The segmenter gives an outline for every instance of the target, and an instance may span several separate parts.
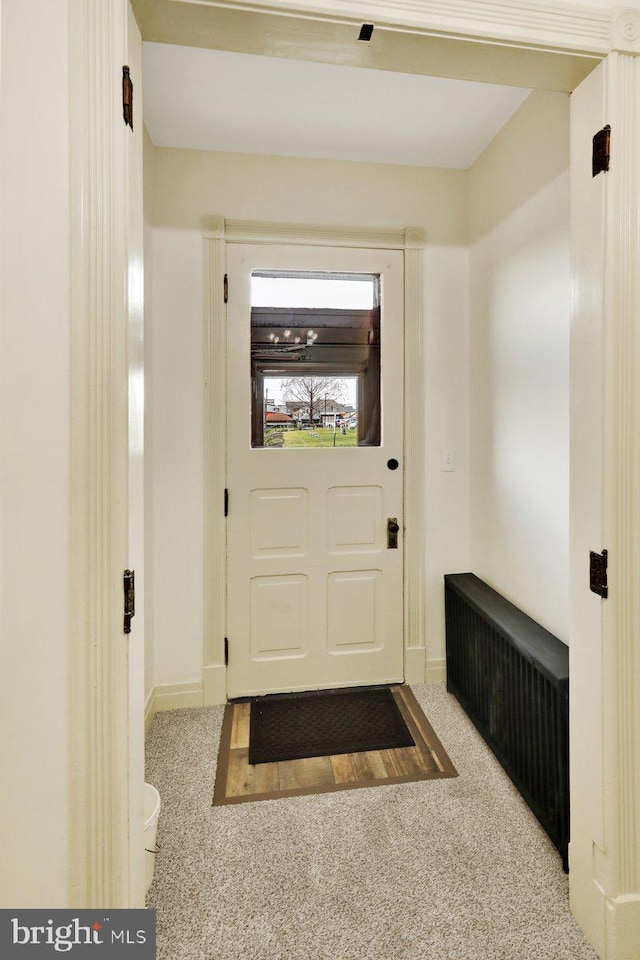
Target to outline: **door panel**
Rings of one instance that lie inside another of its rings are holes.
[[[339,487],[328,490],[328,549],[333,554],[380,552],[383,548],[384,525],[382,508],[383,498],[383,491],[381,487]]]
[[[305,657],[308,652],[307,622],[308,618],[308,590],[307,577],[300,575],[278,576],[255,577],[250,580],[251,601],[250,622],[250,656],[253,661],[278,657]]]
[[[403,680],[402,470],[390,471],[385,464],[391,456],[402,462],[403,262],[402,252],[279,246],[229,245],[227,469],[230,508],[227,522],[229,697]],[[293,307],[279,348],[267,325],[271,306],[251,306],[251,274],[267,277],[280,270],[284,275],[373,276],[380,301],[374,310],[354,310],[349,331],[340,328],[340,311],[325,306],[316,330],[311,327],[312,311]],[[344,357],[355,357],[348,374],[357,382],[357,445],[339,445],[350,437],[339,431],[331,398],[295,412],[298,418],[273,431],[266,414],[271,357],[296,350],[304,360],[285,369],[320,374],[330,355],[328,340],[337,342],[339,361],[331,363],[332,374],[338,377],[346,370]],[[399,549],[387,550],[387,517],[399,518]],[[333,425],[333,446],[312,446]],[[367,359],[367,345],[378,340],[373,359]],[[294,336],[302,333],[303,345],[293,346]]]
[[[338,654],[347,652],[380,650],[383,643],[383,578],[380,570],[355,570],[329,574],[327,588],[327,617],[328,621],[327,648],[331,653]]]
[[[289,557],[302,556],[308,553],[309,541],[308,492],[304,489],[288,489],[264,489],[252,490],[250,496],[251,554],[253,559],[268,559],[280,556]]]

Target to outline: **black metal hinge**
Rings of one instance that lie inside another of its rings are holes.
[[[131,620],[135,613],[135,571],[126,569],[123,575],[124,605],[124,622],[123,629],[125,634],[131,634]]]
[[[122,89],[123,115],[124,122],[133,130],[133,84],[130,75],[130,69],[127,65],[123,66]]]
[[[594,135],[592,143],[592,176],[595,177],[600,173],[609,171],[610,161],[610,141],[611,129],[610,125],[606,125],[603,129],[599,131]]]
[[[228,666],[229,660],[229,644],[228,639],[226,636],[224,639],[224,660],[225,666]]]
[[[224,303],[226,304],[228,301],[229,284],[228,283],[228,276],[226,273],[224,276],[223,288],[224,290]]]
[[[225,488],[224,493],[224,516],[226,517],[228,516],[229,502],[229,493],[228,488]]]
[[[605,599],[608,597],[608,577],[607,572],[608,552],[606,549],[600,554],[590,551],[590,590]]]

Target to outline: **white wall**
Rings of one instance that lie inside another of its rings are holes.
[[[0,510],[0,622],[2,691],[0,696],[2,863],[0,869],[0,907],[66,906],[68,873],[68,639],[69,355],[69,221],[68,0],[2,0],[0,149],[1,249],[0,285],[1,297],[0,387],[2,480]]]
[[[378,226],[419,226],[427,230],[428,246],[425,256],[426,401],[425,405],[427,554],[428,660],[437,662],[444,657],[442,574],[468,569],[468,419],[466,178],[463,172],[368,164],[156,149],[154,155],[152,270],[153,302],[150,380],[148,398],[151,409],[150,495],[153,505],[149,575],[155,684],[201,681],[203,632],[203,262],[201,219],[209,213],[235,218]],[[457,450],[457,472],[441,473],[441,451],[445,446]]]
[[[569,529],[569,315],[570,308],[569,225],[569,99],[563,94],[533,92],[469,171],[470,283],[470,451],[471,473],[471,569],[564,641],[568,642],[569,594],[568,569]]]

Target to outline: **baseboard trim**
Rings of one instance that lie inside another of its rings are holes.
[[[423,684],[425,680],[426,647],[407,647],[405,650],[405,681],[409,684]]]
[[[213,664],[204,667],[203,676],[204,706],[224,705],[227,701],[226,678],[226,668],[224,664]]]
[[[193,708],[226,704],[226,668],[223,664],[205,666],[203,674],[203,682],[157,684],[148,694],[145,705],[144,720],[146,736],[153,719],[158,712],[186,708]],[[442,659],[426,660],[426,648],[422,647],[406,648],[405,679],[408,684],[416,684],[442,682],[446,676],[446,661]]]
[[[202,707],[204,703],[204,694],[202,681],[195,681],[186,683],[173,683],[156,685],[154,689],[154,713],[177,709]]]
[[[607,960],[637,960],[640,956],[640,895],[634,893],[606,899],[606,905],[605,922],[606,926],[606,954]]]
[[[440,659],[431,659],[426,661],[425,678],[425,683],[438,683],[446,681],[446,661],[445,657]]]
[[[145,738],[146,736],[156,713],[155,694],[155,689],[153,686],[148,695],[145,703],[144,718],[144,724]]]

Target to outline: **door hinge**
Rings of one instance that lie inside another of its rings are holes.
[[[606,125],[603,129],[599,131],[594,135],[592,143],[592,176],[595,177],[600,173],[609,171],[610,161],[610,139],[611,129],[610,125]]]
[[[133,84],[130,75],[130,69],[127,65],[123,66],[122,88],[123,117],[125,125],[128,125],[133,131]]]
[[[590,590],[605,599],[608,597],[608,575],[607,571],[608,557],[608,552],[605,548],[600,554],[590,551]]]
[[[224,639],[224,662],[225,666],[228,666],[229,660],[229,644],[228,639],[226,636]]]
[[[131,620],[135,613],[135,571],[126,569],[123,575],[124,605],[124,622],[123,629],[125,634],[131,634]]]
[[[224,493],[224,516],[226,517],[228,516],[229,502],[229,493],[228,488],[225,488]]]
[[[224,290],[224,303],[227,304],[228,300],[229,285],[228,280],[228,276],[226,273],[224,276],[223,288]]]

